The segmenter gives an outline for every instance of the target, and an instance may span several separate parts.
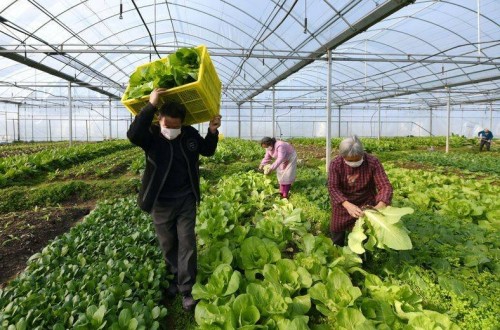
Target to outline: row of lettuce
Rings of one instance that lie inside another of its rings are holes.
[[[416,212],[403,218],[413,243],[413,249],[408,251],[376,251],[363,261],[348,249],[337,249],[325,235],[328,225],[329,205],[324,166],[299,168],[299,179],[294,187],[291,202],[275,199],[273,184],[260,174],[247,173],[264,154],[258,143],[224,139],[213,159],[203,160],[204,174],[211,178],[211,172],[238,173],[214,185],[214,181],[203,183],[204,200],[199,209],[200,275],[194,294],[202,301],[194,314],[199,328],[310,328],[455,328],[453,322],[466,329],[483,329],[499,327],[496,315],[500,305],[498,278],[500,261],[499,212],[497,176],[494,172],[482,173],[483,179],[464,171],[452,176],[447,172],[403,169],[398,161],[384,164],[395,188],[394,205],[414,207]],[[166,286],[164,267],[141,268],[142,254],[151,256],[152,264],[162,264],[149,219],[136,210],[132,199],[104,203],[82,224],[35,256],[26,273],[0,294],[0,324],[8,329],[38,328],[76,328],[80,329],[111,328],[157,328],[163,321],[166,311],[159,302],[161,289]],[[128,169],[140,173],[144,163],[138,149]],[[96,243],[87,249],[82,242],[95,237]],[[463,160],[478,158],[476,152],[462,155]],[[431,156],[439,160],[449,156],[435,151]],[[119,244],[111,255],[101,249]],[[57,313],[51,306],[64,306],[65,312]],[[64,287],[53,283],[69,283],[70,279],[74,285]],[[457,162],[448,167],[461,168]],[[421,164],[433,164],[428,158]],[[485,160],[494,156],[484,153]],[[146,275],[148,284],[142,284]]]
[[[62,143],[17,144],[4,146],[0,146],[0,152],[7,155],[0,159],[0,188],[19,185],[32,184],[32,180],[41,180],[52,179],[62,171],[76,172],[73,167],[79,166],[80,174],[91,172],[99,162],[99,158],[121,151],[134,150],[128,141],[105,141],[105,142],[86,144],[78,144],[72,147],[67,147]],[[399,161],[422,162],[442,166],[450,166],[471,171],[476,171],[496,173],[500,173],[500,166],[493,157],[487,153],[479,154],[472,158],[462,153],[447,154],[415,151],[410,153],[394,153]],[[258,143],[233,139],[226,139],[221,145],[216,154],[205,162],[225,163],[250,161],[259,157],[262,152]],[[364,139],[365,148],[371,152],[400,151],[426,148],[430,145],[442,145],[444,141],[442,137],[430,137],[428,138],[384,138],[380,140],[374,139]],[[323,146],[325,142],[323,139],[305,139],[297,138],[291,140],[291,144],[302,145]],[[476,142],[460,137],[453,137],[451,145],[455,147],[462,147]],[[140,168],[143,163],[141,156],[134,159],[128,152],[127,162],[133,164],[132,170]],[[332,144],[335,148],[341,139],[333,139]],[[105,168],[101,173],[106,173]],[[109,163],[115,163],[112,159]]]
[[[433,136],[429,137],[383,137],[379,139],[377,138],[361,138],[363,142],[365,149],[369,152],[396,151],[426,149],[433,149],[439,147],[444,147],[446,144],[446,137],[442,136]],[[478,139],[473,139],[457,135],[452,135],[449,139],[449,146],[453,148],[478,145]],[[326,143],[325,139],[315,138],[293,138],[289,140],[293,143],[326,147]],[[341,141],[344,137],[340,137],[331,139],[332,146],[338,146]]]
[[[197,232],[199,236],[199,274],[192,295],[200,301],[195,311],[196,327],[203,329],[261,328],[266,329],[321,329],[424,328],[459,329],[447,315],[425,308],[421,297],[410,286],[382,278],[362,268],[362,259],[348,248],[335,247],[327,236],[310,234],[310,223],[291,202],[276,197],[272,181],[258,173],[250,172],[225,177],[216,186],[203,182],[204,199],[199,209]],[[27,270],[0,293],[0,324],[7,329],[98,329],[156,329],[168,313],[160,303],[162,288],[167,287],[165,268],[162,263],[149,217],[137,209],[132,198],[101,203],[83,222],[31,258]]]
[[[2,160],[2,164],[9,164],[8,168],[14,168],[4,173],[4,186],[0,188],[1,197],[0,202],[0,213],[17,212],[40,207],[49,207],[58,206],[66,202],[80,203],[90,200],[123,196],[132,192],[136,191],[138,183],[137,172],[132,166],[138,160],[143,163],[142,153],[125,141],[108,142],[76,146],[67,153],[65,148],[56,147],[36,153]],[[23,161],[27,162],[22,166],[18,165]],[[114,186],[111,191],[110,186]]]
[[[63,148],[59,147],[53,148],[47,148],[37,152],[29,154],[24,154],[7,157],[0,159],[0,188],[16,185],[21,185],[32,184],[32,180],[43,179],[49,173],[69,168],[86,161],[92,160],[102,156],[122,150],[129,149],[133,147],[128,141],[108,141],[99,143],[87,144],[80,144],[76,146],[68,148]]]

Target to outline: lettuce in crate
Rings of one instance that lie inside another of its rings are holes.
[[[133,99],[142,97],[150,94],[154,88],[171,88],[184,85],[198,80],[198,75],[200,64],[200,56],[195,48],[181,48],[175,52],[169,55],[165,59],[152,62],[148,65],[138,67],[135,72],[131,75],[129,82],[129,89],[125,99]]]

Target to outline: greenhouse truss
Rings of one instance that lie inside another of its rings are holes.
[[[137,0],[58,0],[3,0],[0,5],[0,142],[54,140],[98,140],[124,137],[132,116],[120,102],[131,74],[137,66],[166,56],[181,47],[206,46],[222,83],[221,113],[223,117],[221,132],[228,136],[257,139],[269,134],[280,138],[297,137],[332,137],[356,134],[363,136],[425,136],[458,134],[471,137],[486,126],[494,132],[500,131],[500,0],[284,0],[267,1]],[[205,131],[204,123],[196,126]]]

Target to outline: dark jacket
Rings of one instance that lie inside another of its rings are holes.
[[[145,151],[146,165],[138,198],[138,203],[141,209],[147,212],[151,212],[157,200],[167,176],[171,172],[176,170],[171,168],[172,160],[172,147],[171,142],[162,135],[158,125],[152,125],[153,120],[156,109],[152,104],[148,103],[135,118],[129,128],[127,135],[128,139],[134,144],[140,147]],[[188,172],[193,192],[198,202],[200,201],[199,166],[199,155],[210,156],[214,154],[216,150],[218,141],[218,133],[212,134],[209,130],[204,140],[200,135],[196,129],[190,126],[183,126],[179,138],[182,152],[188,165]]]
[[[488,131],[487,133],[483,130],[478,133],[478,137],[480,137],[485,140],[490,141],[493,139],[493,135],[491,131]]]

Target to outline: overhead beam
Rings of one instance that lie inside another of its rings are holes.
[[[19,105],[23,103],[22,102],[16,101],[15,101],[8,99],[0,98],[0,103],[15,104]]]
[[[63,79],[69,82],[83,85],[96,92],[107,96],[113,99],[118,100],[122,99],[119,96],[99,88],[92,87],[88,87],[88,83],[57,70],[33,60],[18,54],[12,53],[0,53],[0,57],[1,56],[8,58],[19,63],[36,69],[45,72],[49,74]],[[0,47],[0,51],[6,48]]]
[[[357,54],[364,57],[349,56],[348,53],[332,53],[334,62],[377,62],[400,63],[449,64],[478,65],[500,66],[499,57],[492,57],[482,56],[481,58],[462,56],[441,56],[434,54],[422,55],[396,54],[373,53]],[[327,59],[322,57],[324,53],[309,53],[302,55],[297,54],[297,55],[269,53],[263,54],[258,52],[254,52],[248,55],[243,51],[239,53],[215,51],[211,50],[209,55],[213,58],[216,57],[233,58],[251,58],[262,59],[295,60],[326,61]],[[101,49],[75,48],[64,50],[64,54],[68,54],[72,53],[79,54],[149,54],[152,52],[147,49],[142,50],[118,49]],[[18,47],[14,49],[5,49],[0,48],[0,54],[8,53],[23,54],[46,54],[52,51],[50,48],[28,49],[25,50]],[[159,52],[168,56],[169,52]],[[59,54],[52,52],[53,57]]]
[[[421,93],[430,92],[438,90],[443,90],[446,88],[465,86],[470,85],[477,84],[485,82],[490,82],[500,80],[500,74],[499,76],[480,78],[482,79],[469,80],[455,83],[447,84],[425,88],[423,88],[416,90],[412,90],[400,91],[392,93],[386,93],[382,92],[378,94],[375,94],[371,97],[362,97],[341,103],[342,105],[346,105],[358,103],[362,103],[379,100],[380,99],[392,98],[409,95]]]
[[[373,25],[408,5],[415,2],[415,0],[388,0],[361,18],[328,42],[312,52],[316,54],[316,58],[319,58],[323,56],[327,50],[331,50],[335,48],[359,34],[365,31]],[[298,62],[286,71],[267,83],[257,90],[248,95],[245,99],[236,103],[240,105],[250,100],[262,92],[269,89],[292,74],[296,72],[315,61],[315,59],[305,59]]]

